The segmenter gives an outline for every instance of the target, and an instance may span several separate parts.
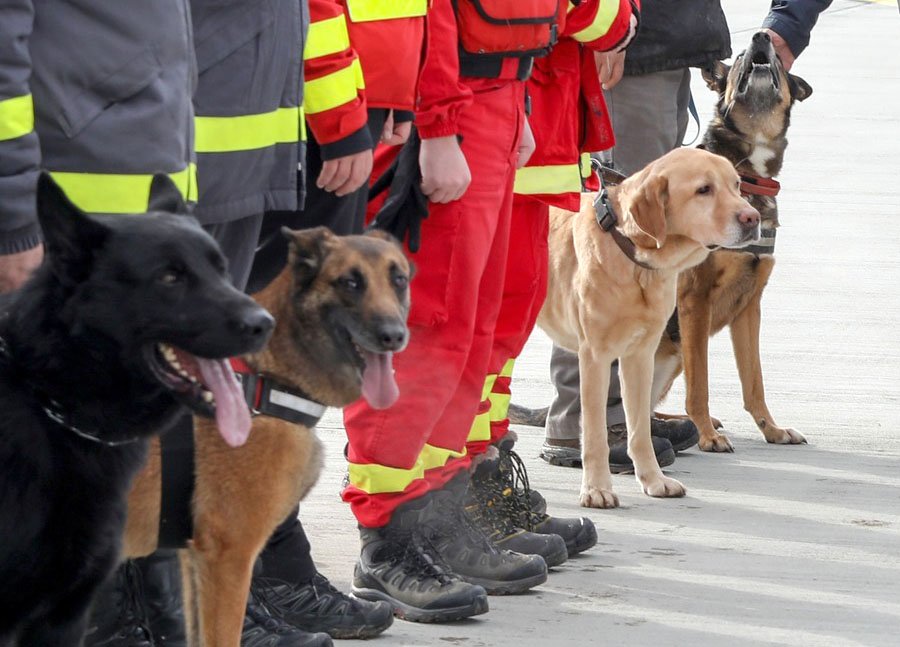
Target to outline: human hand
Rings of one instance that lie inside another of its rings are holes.
[[[465,192],[471,181],[471,173],[456,135],[422,140],[419,158],[419,163],[422,174],[422,191],[432,203],[446,203],[459,199]]]
[[[795,57],[784,39],[778,34],[770,29],[763,30],[769,35],[776,52],[783,64],[785,71],[789,71],[795,61]]]
[[[599,74],[599,78],[601,85],[604,90],[608,90],[615,86],[621,79],[624,73],[624,68],[625,54],[624,50],[610,52],[595,52],[594,55]]]
[[[340,197],[352,193],[367,183],[371,174],[373,165],[373,150],[366,150],[361,152],[329,160],[323,162],[322,169],[316,183],[317,187],[325,191],[334,193]]]
[[[409,138],[411,132],[412,124],[411,120],[397,123],[394,122],[394,111],[390,110],[384,125],[382,133],[381,140],[385,145],[392,146],[404,144]]]
[[[525,166],[536,149],[536,144],[533,133],[528,120],[526,116],[524,123],[524,128],[518,150],[516,165],[517,169]]]
[[[39,245],[26,251],[7,255],[0,255],[0,293],[6,293],[19,288],[31,275],[34,270],[41,265],[43,257],[43,245]]]

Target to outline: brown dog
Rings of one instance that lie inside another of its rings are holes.
[[[285,231],[291,240],[288,267],[265,289],[254,297],[276,317],[277,323],[267,348],[245,358],[246,363],[282,394],[277,401],[285,406],[302,398],[300,409],[312,410],[318,405],[343,406],[364,395],[373,407],[389,407],[399,396],[391,365],[392,353],[403,349],[409,337],[405,322],[409,307],[410,267],[398,244],[385,234],[372,232],[364,236],[337,237],[324,227],[300,232]],[[251,438],[241,448],[228,448],[211,422],[195,418],[195,493],[193,503],[194,537],[182,558],[185,608],[191,644],[207,647],[239,647],[253,562],[275,528],[315,483],[321,467],[321,447],[310,426],[260,414],[253,419]],[[130,557],[146,555],[156,549],[160,509],[160,466],[158,446],[154,446],[148,464],[138,477],[130,494],[124,553]]]
[[[559,346],[578,352],[581,381],[583,440],[582,444],[583,476],[580,503],[588,507],[617,507],[618,500],[612,489],[606,428],[606,406],[611,362],[618,357],[628,432],[628,451],[634,462],[636,476],[646,494],[659,497],[684,496],[683,484],[662,474],[654,454],[649,430],[654,355],[667,321],[675,306],[678,273],[707,259],[710,246],[741,246],[759,239],[759,214],[738,192],[740,181],[732,165],[722,157],[697,149],[679,149],[664,156],[610,190],[609,203],[619,222],[608,234],[597,222],[607,209],[592,194],[584,195],[579,214],[551,208],[549,244],[550,255],[548,295],[537,322]]]
[[[728,158],[742,177],[742,190],[761,215],[762,238],[760,244],[740,251],[726,250],[715,251],[701,264],[682,273],[678,285],[677,325],[669,325],[657,352],[653,399],[658,404],[683,368],[686,382],[686,412],[700,432],[699,447],[706,451],[734,451],[730,439],[715,430],[721,425],[709,415],[708,360],[708,338],[728,326],[741,382],[744,405],[769,443],[794,444],[807,442],[799,432],[776,424],[765,402],[759,347],[762,293],[774,266],[774,245],[778,216],[775,196],[779,185],[771,180],[781,169],[792,104],[808,97],[813,91],[805,81],[785,71],[766,32],[755,33],[749,48],[738,56],[730,68],[721,63],[702,73],[710,88],[719,93],[718,108],[700,147]]]

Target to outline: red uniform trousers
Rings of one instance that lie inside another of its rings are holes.
[[[432,204],[429,218],[423,222],[421,251],[409,257],[418,267],[411,285],[410,341],[406,350],[394,356],[394,366],[401,397],[388,410],[374,410],[361,400],[346,408],[344,416],[349,442],[349,484],[342,495],[361,525],[374,528],[385,525],[398,505],[439,488],[471,463],[464,446],[477,411],[491,355],[495,327],[503,293],[517,152],[523,126],[524,90],[523,82],[465,79],[475,94],[472,104],[465,109],[460,120],[461,144],[472,174],[472,182],[462,198],[449,204]]]
[[[493,345],[482,393],[482,402],[470,432],[467,444],[468,454],[473,457],[485,452],[490,444],[494,443],[507,434],[509,427],[507,415],[510,398],[510,385],[514,360],[521,352],[534,327],[546,295],[548,266],[549,205],[532,198],[515,194],[500,310],[495,326]]]

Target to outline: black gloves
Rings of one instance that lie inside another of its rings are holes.
[[[397,157],[385,173],[376,180],[369,190],[369,201],[388,189],[388,197],[368,228],[383,229],[402,241],[406,239],[410,251],[414,253],[418,251],[420,244],[421,221],[429,216],[428,199],[422,192],[421,187],[422,178],[419,163],[420,139],[414,127],[409,139],[402,147]]]

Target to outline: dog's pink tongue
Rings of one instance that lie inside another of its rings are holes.
[[[363,374],[362,385],[362,394],[371,407],[378,409],[386,409],[395,403],[399,396],[399,389],[395,379],[392,364],[393,352],[375,353],[363,350],[366,367]]]
[[[196,357],[204,384],[214,395],[216,406],[216,420],[221,436],[230,447],[237,447],[243,445],[249,436],[251,428],[251,417],[241,388],[228,360],[211,360]]]

